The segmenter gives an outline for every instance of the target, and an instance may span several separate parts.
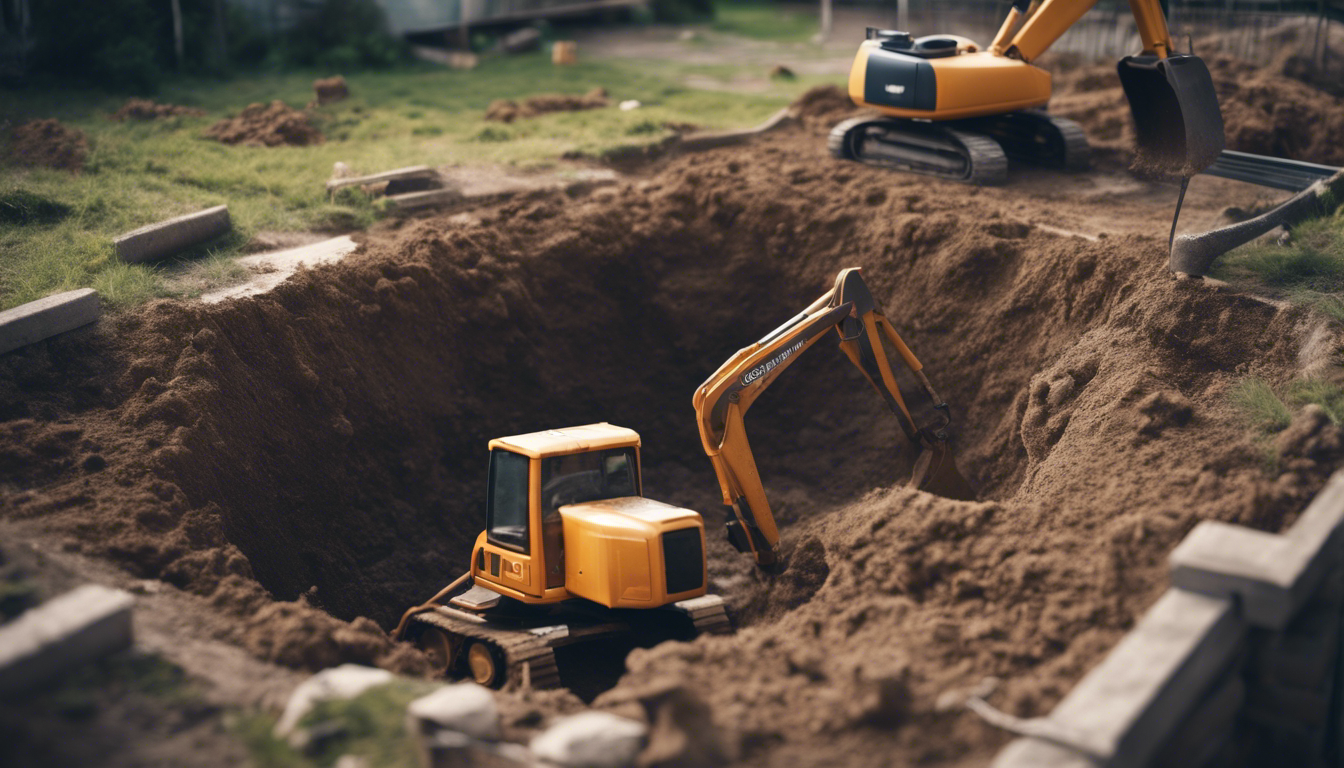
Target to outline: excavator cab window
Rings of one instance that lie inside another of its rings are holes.
[[[529,551],[528,497],[530,460],[525,456],[505,450],[495,449],[490,452],[489,483],[487,505],[487,538],[493,544],[515,550],[525,554]]]

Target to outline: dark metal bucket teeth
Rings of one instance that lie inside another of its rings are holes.
[[[1135,169],[1156,174],[1192,176],[1215,162],[1225,144],[1223,120],[1209,70],[1199,56],[1178,54],[1164,59],[1151,55],[1127,56],[1118,63],[1118,74],[1131,107],[1136,129],[1138,155]]]

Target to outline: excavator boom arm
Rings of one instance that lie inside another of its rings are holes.
[[[924,376],[922,366],[876,306],[857,269],[845,269],[838,276],[834,287],[803,311],[754,344],[737,352],[703,383],[693,398],[702,444],[717,474],[725,504],[732,507],[735,519],[729,523],[729,538],[740,551],[750,551],[761,566],[773,563],[779,535],[746,434],[743,419],[751,404],[807,349],[833,328],[839,336],[841,349],[889,405],[909,439],[927,449],[939,449],[940,461],[945,454],[947,408]],[[881,340],[888,339],[944,417],[943,423],[933,428],[920,428],[903,399]]]

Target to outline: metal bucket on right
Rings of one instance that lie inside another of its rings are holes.
[[[1163,58],[1148,54],[1124,57],[1118,64],[1118,74],[1131,107],[1137,133],[1137,151],[1136,170],[1159,175],[1191,176],[1203,170],[1215,161],[1225,146],[1224,126],[1216,94],[1207,65],[1196,55],[1178,54]]]

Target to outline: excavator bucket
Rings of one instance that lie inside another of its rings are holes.
[[[1189,177],[1203,170],[1215,161],[1225,145],[1223,120],[1210,74],[1203,60],[1193,55],[1177,54],[1164,59],[1153,55],[1126,56],[1118,63],[1118,74],[1131,107],[1136,129],[1138,157],[1135,167],[1140,171]]]
[[[938,441],[931,447],[924,447],[915,464],[910,486],[940,496],[953,499],[972,501],[977,499],[975,493],[956,466],[952,453],[946,442]]]

